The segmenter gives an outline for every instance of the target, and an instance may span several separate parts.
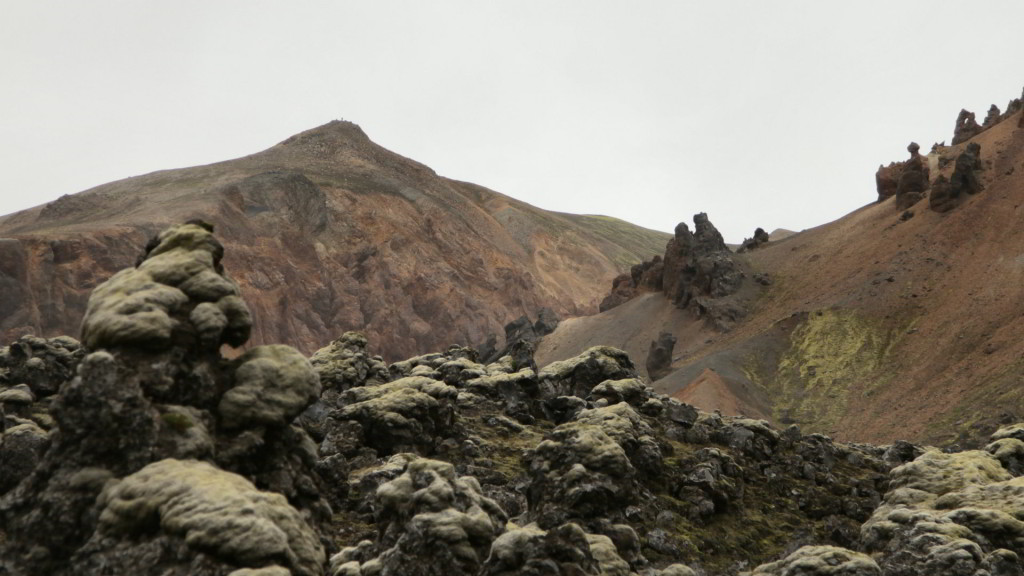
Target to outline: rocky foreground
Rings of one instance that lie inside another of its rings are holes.
[[[251,329],[249,310],[220,264],[224,250],[207,225],[192,223],[166,230],[151,242],[136,267],[120,271],[91,294],[80,339],[23,337],[0,351],[0,404],[4,410],[0,457],[0,574],[321,575],[601,574],[904,575],[1018,575],[1024,573],[1024,426],[1003,427],[984,450],[950,453],[900,442],[889,446],[845,444],[792,427],[780,432],[762,421],[708,414],[650,390],[622,351],[596,346],[574,358],[537,368],[526,345],[485,366],[470,348],[457,347],[389,365],[367,353],[367,340],[350,332],[308,358],[286,345],[257,346],[229,360],[221,347],[244,345]]]

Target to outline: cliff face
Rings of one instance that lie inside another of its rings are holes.
[[[292,137],[261,153],[211,165],[158,172],[108,184],[0,219],[0,336],[5,342],[28,332],[39,335],[76,334],[89,290],[115,270],[134,263],[135,247],[170,223],[197,218],[213,223],[229,254],[224,263],[233,271],[254,316],[253,344],[286,341],[308,353],[348,329],[362,329],[385,357],[396,358],[457,343],[478,345],[512,319],[548,306],[561,316],[593,313],[608,281],[629,264],[659,251],[668,235],[602,217],[568,215],[544,211],[479,186],[442,178],[427,167],[377,146],[354,124],[337,121]]]

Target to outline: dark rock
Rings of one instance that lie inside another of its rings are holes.
[[[961,203],[962,199],[958,191],[955,195],[947,177],[939,174],[933,182],[929,197],[929,208],[936,212],[943,213],[954,209]]]
[[[876,183],[876,188],[878,195],[877,201],[880,202],[888,198],[896,195],[904,164],[903,162],[893,162],[886,166],[880,165],[875,175]]]
[[[980,180],[980,174],[982,167],[980,156],[980,144],[972,141],[961,154],[956,157],[953,173],[949,182],[942,175],[937,178],[929,199],[929,207],[936,212],[947,212],[959,206],[968,196],[981,192],[984,188]]]
[[[980,183],[979,174],[982,169],[980,144],[973,142],[968,144],[965,150],[956,159],[953,173],[950,180],[950,185],[955,194],[963,193],[972,195],[982,191],[984,186]]]
[[[219,263],[224,251],[206,224],[194,223],[167,229],[149,243],[137,267],[121,271],[93,291],[81,329],[85,355],[77,365],[77,375],[61,385],[50,410],[55,424],[47,450],[32,471],[0,499],[0,526],[4,526],[3,567],[15,574],[85,574],[104,566],[123,573],[128,563],[157,558],[164,568],[180,574],[203,565],[194,573],[223,574],[240,567],[267,565],[258,544],[238,545],[214,559],[203,555],[234,532],[213,527],[213,520],[192,524],[194,517],[175,506],[165,507],[162,499],[189,494],[199,508],[218,505],[223,496],[209,489],[218,483],[235,486],[246,502],[264,502],[269,516],[259,519],[261,504],[253,504],[254,515],[230,512],[217,519],[250,536],[238,539],[260,543],[257,532],[276,529],[309,543],[309,548],[276,551],[295,574],[318,574],[322,555],[318,529],[332,515],[323,495],[329,492],[317,474],[315,444],[290,422],[320,393],[319,379],[307,360],[296,351],[284,346],[254,347],[231,363],[220,357],[220,346],[244,344],[251,327],[248,310]],[[73,365],[77,348],[63,341],[58,346],[29,344],[33,357],[23,365],[46,364],[48,356],[59,369],[36,381],[41,394],[51,393],[53,381],[65,379],[62,371]],[[20,446],[21,433],[4,432],[3,450],[38,451],[41,437]],[[103,511],[104,502],[121,502],[118,490],[142,490],[126,499],[131,505],[111,504],[118,512]],[[128,544],[114,537],[123,530],[134,535]],[[147,512],[128,512],[130,506],[142,506]],[[209,528],[202,538],[191,530]],[[28,356],[25,347],[14,355]],[[140,520],[148,529],[136,530]]]
[[[765,245],[769,242],[769,234],[760,227],[756,229],[752,238],[745,239],[737,251],[739,253],[747,252],[761,247]]]
[[[646,363],[646,368],[651,381],[655,381],[666,375],[671,367],[673,350],[677,340],[671,333],[666,332],[662,332],[659,336],[657,340],[651,341],[650,347]]]
[[[912,157],[904,163],[899,179],[896,192],[896,208],[900,211],[906,210],[924,198],[929,186],[929,171],[926,159],[919,154],[919,145],[913,142],[907,147]]]
[[[982,126],[978,125],[975,119],[975,113],[962,109],[957,118],[956,125],[954,129],[954,135],[951,143],[955,146],[972,138],[978,134],[983,130]]]
[[[612,290],[601,302],[599,306],[599,311],[604,312],[620,305],[628,301],[637,295],[637,287],[634,283],[629,273],[624,273],[614,278],[612,284]]]
[[[533,326],[535,334],[541,337],[550,334],[555,331],[559,323],[559,319],[555,312],[549,308],[545,307],[540,309],[537,314],[537,318]]]
[[[990,128],[1001,120],[1001,114],[999,109],[997,105],[992,104],[989,109],[983,122],[983,128]]]
[[[507,515],[495,502],[482,494],[480,484],[472,477],[460,477],[451,463],[414,457],[402,459],[406,467],[399,476],[379,486],[374,495],[379,505],[376,521],[382,526],[376,542],[365,542],[343,550],[331,559],[332,573],[368,573],[415,575],[477,575],[491,548],[492,543],[504,531]]]
[[[557,327],[559,320],[554,312],[548,308],[543,308],[537,311],[537,320],[532,322],[526,314],[505,325],[505,347],[501,350],[490,354],[480,356],[485,362],[489,363],[512,353],[515,346],[520,342],[527,342],[534,348],[540,341],[542,337],[554,331]],[[490,348],[485,344],[484,348]]]

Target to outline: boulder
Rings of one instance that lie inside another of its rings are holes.
[[[769,234],[759,227],[755,231],[753,237],[744,240],[737,251],[739,253],[748,252],[766,245],[769,241]]]
[[[832,546],[804,546],[781,560],[759,566],[752,571],[743,573],[746,576],[882,576],[882,571],[872,558],[864,554]]]
[[[651,340],[649,351],[646,362],[646,368],[649,376],[652,382],[657,380],[668,374],[671,366],[673,349],[676,343],[676,338],[671,333],[665,332],[661,332],[657,340]]]
[[[130,534],[155,539],[179,539],[195,551],[213,555],[232,565],[257,568],[281,562],[294,575],[313,576],[322,574],[326,554],[316,534],[281,494],[258,491],[246,478],[219,469],[205,462],[165,459],[148,465],[136,473],[106,486],[97,501],[99,512],[97,533],[77,556],[78,570],[91,566],[108,571],[131,572],[140,567],[139,557],[132,553],[142,545],[126,550],[116,544],[118,540],[110,537]]]
[[[407,459],[404,471],[396,478],[379,486],[375,496],[380,505],[377,521],[382,527],[377,542],[367,542],[343,550],[331,559],[334,574],[429,575],[441,574],[464,575],[478,574],[496,538],[505,530],[506,514],[494,501],[482,495],[479,483],[472,476],[459,476],[451,463],[414,457]]]
[[[1019,559],[1024,552],[1024,523],[1018,519],[1024,516],[1024,484],[1008,472],[997,458],[985,450],[945,453],[932,449],[910,462],[892,470],[889,488],[884,500],[861,529],[861,543],[865,550],[875,554],[884,573],[896,573],[911,576],[942,573],[973,575],[1018,573],[1003,571],[1007,565],[1019,567]]]

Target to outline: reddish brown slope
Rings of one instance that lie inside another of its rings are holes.
[[[115,182],[0,219],[0,337],[6,341],[21,333],[76,334],[87,294],[100,278],[134,262],[137,245],[168,224],[198,217],[213,223],[228,249],[224,265],[240,284],[255,318],[253,343],[286,342],[310,352],[349,329],[364,330],[377,349],[392,359],[441,348],[453,343],[477,343],[515,317],[547,305],[563,316],[592,312],[610,279],[631,262],[658,252],[668,235],[607,218],[565,215],[544,211],[478,186],[438,177],[430,168],[376,146],[354,123],[334,122],[288,139],[264,152],[217,164],[159,172]]]
[[[886,441],[902,437],[946,443],[978,437],[1001,420],[1020,417],[1024,371],[1024,129],[1018,127],[1020,112],[972,139],[981,144],[986,190],[945,215],[930,211],[926,199],[913,207],[914,217],[901,223],[893,199],[867,205],[840,220],[806,231],[743,256],[753,271],[769,273],[774,283],[763,291],[746,322],[727,334],[711,335],[690,316],[673,326],[678,338],[676,372],[657,383],[666,392],[685,395],[688,385],[704,374],[704,388],[718,381],[720,390],[704,396],[726,398],[715,409],[735,405],[755,414],[760,406],[779,423],[798,422],[807,428],[854,440]],[[607,332],[605,344],[650,340],[665,326],[664,312],[645,317],[614,309],[606,313],[621,330],[618,342]],[[545,342],[545,352],[559,345],[562,328]],[[965,145],[943,149],[943,155],[953,159]],[[642,365],[647,348],[637,358]],[[864,197],[874,196],[866,185]],[[717,380],[704,373],[713,370]]]

